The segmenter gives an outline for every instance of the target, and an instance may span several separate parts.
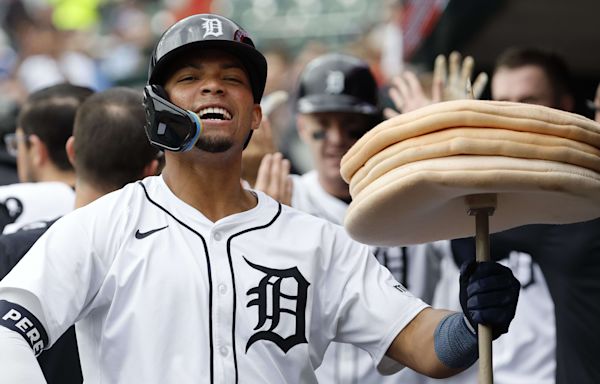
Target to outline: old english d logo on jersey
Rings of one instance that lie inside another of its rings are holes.
[[[205,37],[210,36],[218,37],[222,35],[223,35],[222,24],[222,23],[219,19],[213,18],[203,18],[204,22],[202,25],[203,30],[204,28],[204,33],[203,38],[207,38]]]
[[[331,94],[340,94],[344,91],[345,83],[345,77],[343,71],[330,71],[327,76],[326,81],[326,87],[325,92]]]
[[[248,296],[257,295],[252,300],[248,302],[247,307],[256,306],[258,315],[258,321],[254,330],[260,330],[250,337],[246,346],[246,352],[253,343],[259,340],[268,340],[279,346],[285,354],[296,344],[307,343],[305,332],[305,314],[307,298],[308,283],[296,267],[281,270],[268,268],[253,263],[244,258],[251,267],[265,274],[256,287],[247,291]],[[276,332],[277,325],[291,318],[295,323],[295,332],[290,335],[281,335]],[[286,287],[295,286],[297,292],[286,292],[281,288],[284,281]],[[295,303],[295,308],[289,308],[289,303]],[[288,305],[282,305],[283,300]]]

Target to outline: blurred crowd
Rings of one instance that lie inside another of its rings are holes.
[[[113,86],[141,87],[147,81],[147,61],[153,45],[163,31],[176,20],[193,13],[224,10],[236,3],[195,1],[125,0],[88,1],[50,0],[4,0],[0,6],[0,136],[14,131],[18,110],[28,95],[38,90],[63,81],[100,91]],[[292,160],[293,170],[301,173],[312,168],[311,160],[300,143],[291,119],[291,100],[286,96],[293,95],[299,73],[309,60],[332,49],[330,41],[308,37],[298,46],[291,46],[280,43],[258,42],[268,61],[269,68],[265,96],[277,91],[285,92],[268,112],[273,129],[273,135],[279,149]],[[360,37],[337,43],[335,49],[355,55],[369,63],[378,82],[382,86],[403,70],[402,1],[386,0],[381,10],[381,20],[364,26],[366,33],[360,33]],[[6,154],[2,145],[0,156],[1,169],[8,169],[5,176],[0,177],[0,185],[15,182],[14,159]]]
[[[190,14],[199,12],[234,13],[235,7],[249,5],[225,0],[216,1],[124,0],[4,0],[0,6],[0,135],[14,131],[19,106],[31,92],[65,81],[100,91],[112,86],[124,86],[141,87],[147,79],[147,60],[153,45],[163,31],[173,22]],[[393,78],[407,69],[413,70],[419,77],[425,90],[429,90],[432,77],[428,67],[422,64],[414,65],[405,58],[413,52],[432,29],[448,1],[444,0],[430,0],[419,2],[395,0],[380,1],[380,20],[367,21],[353,37],[341,40],[321,39],[306,34],[301,44],[288,42],[284,39],[258,40],[259,47],[265,54],[269,67],[264,104],[275,101],[267,110],[276,146],[292,161],[292,171],[302,173],[313,168],[310,157],[300,142],[292,119],[293,103],[287,96],[294,94],[300,72],[308,61],[330,50],[341,51],[363,59],[368,63],[381,89],[380,105],[388,107],[394,105],[387,92]],[[0,161],[3,167],[14,167],[13,159],[0,149]],[[17,180],[9,174],[0,178],[0,184],[7,184]],[[277,90],[283,97],[268,99]]]
[[[99,2],[95,1],[69,2],[38,0],[5,0],[0,7],[0,136],[14,131],[19,109],[26,97],[33,92],[58,83],[67,82],[100,91],[115,85],[135,85],[144,83],[148,56],[156,35],[165,28],[162,24],[153,32],[151,23],[156,22],[150,9],[159,5],[144,1]],[[9,170],[14,167],[14,159],[0,151],[2,170],[8,169],[1,182],[7,184],[17,180]],[[162,21],[168,25],[173,20],[168,18]],[[159,17],[165,17],[166,13],[160,13]]]

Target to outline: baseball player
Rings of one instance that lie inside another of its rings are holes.
[[[297,125],[301,139],[310,149],[315,169],[301,176],[292,175],[293,185],[292,206],[342,226],[350,198],[349,186],[340,176],[340,162],[343,155],[364,133],[382,121],[382,115],[378,105],[378,87],[367,63],[358,58],[346,54],[333,53],[320,56],[311,61],[300,76],[297,99]],[[438,274],[438,253],[431,243],[415,246],[390,248],[374,246],[371,250],[381,264],[388,268],[396,280],[418,297],[430,304]],[[423,377],[405,369],[396,375],[384,376],[376,370],[367,352],[348,344],[333,343],[327,351],[323,363],[316,372],[320,383],[398,383],[418,382]]]
[[[83,376],[86,383],[316,383],[314,371],[331,341],[351,343],[368,351],[381,371],[391,372],[408,366],[436,378],[451,375],[472,364],[477,359],[477,340],[471,328],[479,323],[490,324],[496,337],[507,331],[517,301],[518,284],[508,269],[493,263],[465,265],[463,276],[463,313],[433,309],[412,295],[369,253],[368,247],[352,241],[341,227],[276,202],[261,192],[244,189],[240,183],[242,150],[261,121],[260,103],[266,76],[266,62],[246,32],[229,18],[202,13],[179,21],[162,35],[152,55],[145,95],[148,123],[145,128],[151,142],[165,150],[165,166],[161,176],[150,177],[109,194],[59,219],[0,283],[0,371],[12,384],[44,381],[33,357],[49,346],[74,322],[77,330]]]
[[[19,112],[16,133],[4,136],[8,151],[17,156],[17,166],[20,183],[0,187],[0,231],[7,233],[13,232],[23,225],[40,220],[52,220],[72,210],[74,199],[74,172],[65,152],[65,145],[72,132],[76,109],[93,91],[89,88],[64,83],[48,87],[32,93],[27,99]]]
[[[120,87],[109,89],[92,95],[85,100],[78,109],[72,136],[67,142],[67,153],[76,171],[76,187],[75,208],[83,206],[108,192],[121,188],[125,184],[155,173],[159,165],[157,158],[158,151],[147,142],[144,131],[145,115],[141,100],[141,93],[127,88]],[[82,378],[74,328],[70,327],[51,348],[40,355],[38,360],[45,378],[49,384],[81,384]],[[10,271],[53,222],[38,223],[35,229],[23,230],[0,236],[0,280]]]

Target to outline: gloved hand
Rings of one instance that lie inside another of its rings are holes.
[[[515,314],[520,288],[520,283],[513,275],[510,269],[500,264],[493,262],[478,262],[472,260],[462,264],[460,271],[460,301],[463,312],[472,327],[476,330],[478,324],[488,325],[492,327],[492,335],[494,339],[507,332],[510,324]]]

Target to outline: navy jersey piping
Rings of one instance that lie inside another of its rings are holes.
[[[235,276],[233,268],[232,258],[231,253],[231,242],[233,238],[251,231],[263,229],[268,227],[272,225],[276,220],[280,216],[282,209],[281,203],[278,203],[278,210],[274,216],[267,224],[260,226],[249,228],[234,234],[229,237],[227,241],[227,249],[228,259],[232,281],[233,289],[233,305],[232,328],[232,336],[233,354],[235,374],[235,383],[238,384],[238,371],[237,358],[235,338],[236,316],[236,307],[237,299],[235,281]]]
[[[408,284],[408,257],[407,253],[408,251],[406,246],[401,247],[402,263],[402,275],[401,282],[405,288],[409,289]]]
[[[214,384],[214,362],[213,339],[212,312],[212,300],[213,292],[212,285],[211,266],[207,244],[203,236],[175,216],[165,208],[151,199],[145,186],[142,182],[137,182],[143,189],[145,195],[148,201],[163,211],[178,223],[198,236],[202,241],[206,257],[206,261],[208,268],[207,272],[209,283],[209,316],[210,358],[210,382]]]

